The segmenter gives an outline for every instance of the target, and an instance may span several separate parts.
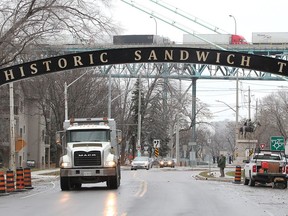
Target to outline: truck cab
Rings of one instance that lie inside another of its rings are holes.
[[[235,34],[231,35],[231,44],[248,44],[248,43],[244,37],[240,35],[236,35]]]
[[[86,119],[74,119],[64,122],[65,133],[63,139],[64,154],[60,159],[60,185],[62,190],[69,190],[75,188],[80,188],[83,183],[91,183],[106,182],[109,189],[117,189],[120,185],[121,174],[120,171],[120,151],[119,144],[121,140],[121,132],[116,129],[116,124],[113,119],[101,118],[88,118]]]

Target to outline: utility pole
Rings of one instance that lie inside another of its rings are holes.
[[[180,165],[180,156],[179,151],[180,147],[179,140],[179,125],[180,121],[179,123],[180,111],[179,111],[181,108],[181,79],[179,82],[179,89],[178,100],[179,104],[176,116],[176,122],[177,120],[176,125],[176,159],[177,165]]]
[[[248,119],[251,119],[251,98],[250,87],[249,85],[248,92]]]
[[[138,95],[138,127],[137,142],[138,155],[140,154],[140,150],[139,149],[141,146],[141,72],[139,75],[139,81],[138,92],[139,90]]]
[[[236,116],[235,131],[235,146],[237,146],[237,142],[239,135],[239,122],[238,124],[239,118],[238,120],[239,114],[239,87],[238,70],[237,68],[236,74],[237,72],[236,77]]]
[[[109,72],[109,80],[108,95],[108,119],[112,118],[111,117],[111,102],[112,104],[111,95],[111,69]]]
[[[16,161],[15,160],[15,129],[14,104],[14,88],[13,83],[9,83],[9,87],[10,101],[10,148],[9,167],[11,170],[15,170],[16,167],[15,166]]]

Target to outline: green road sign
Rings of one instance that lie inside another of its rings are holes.
[[[270,150],[273,151],[281,151],[283,150],[284,152],[285,148],[285,142],[284,137],[280,136],[273,136],[271,137],[270,138]]]

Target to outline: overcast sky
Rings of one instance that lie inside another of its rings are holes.
[[[288,1],[284,0],[271,1],[269,0],[243,0],[239,1],[223,0],[202,0],[198,1],[186,0],[165,0],[159,2],[164,2],[178,8],[178,12],[182,14],[187,13],[204,21],[210,26],[214,26],[231,34],[235,32],[235,20],[228,15],[233,15],[236,20],[237,34],[244,36],[249,43],[252,39],[252,32],[288,32],[288,26],[286,23],[288,19],[288,15],[287,11]],[[208,104],[215,116],[215,120],[222,120],[227,118],[232,120],[235,119],[235,112],[223,103],[229,104],[234,109],[236,105],[236,86],[235,81],[213,80],[199,80],[197,83],[197,97],[202,101]],[[119,0],[115,0],[111,10],[114,18],[123,29],[122,34],[156,34],[156,24],[154,19],[150,18],[150,14],[145,13]],[[239,84],[239,92],[240,118],[248,118],[248,90],[250,87],[251,93],[251,115],[254,115],[256,107],[256,101],[271,93],[283,88],[278,86],[288,87],[288,82],[265,82],[242,81]],[[207,33],[213,33],[213,32],[164,9],[149,0],[134,0],[134,2],[141,4],[143,9],[156,16],[159,16],[169,23],[173,23],[182,28],[202,34]],[[157,20],[157,35],[169,38],[177,43],[182,43],[184,32],[158,19]],[[217,102],[218,100],[225,103]]]
[[[239,1],[223,0],[202,0],[198,1],[186,0],[165,0],[159,2],[164,2],[178,8],[179,13],[185,12],[223,30],[228,33],[235,33],[235,23],[233,18],[228,15],[232,15],[236,18],[237,33],[244,36],[249,41],[251,41],[252,32],[288,32],[288,26],[286,23],[288,19],[287,9],[288,5],[288,0],[278,0],[274,1],[268,0],[243,0]],[[119,0],[114,0],[114,6],[111,10],[113,11],[114,17],[118,20],[120,25],[124,28],[123,34],[156,34],[155,21],[147,14]],[[172,21],[176,22],[177,26],[183,25],[188,28],[194,30],[199,33],[212,33],[212,32],[190,21],[187,21],[174,13],[161,8],[161,7],[149,0],[135,0],[133,1],[144,6],[149,13],[161,14],[161,16],[166,17],[168,22]],[[158,35],[167,37],[176,42],[182,42],[183,32],[158,19],[157,24],[157,31]]]

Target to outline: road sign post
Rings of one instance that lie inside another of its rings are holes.
[[[159,149],[157,148],[155,148],[154,155],[156,158],[159,156]]]

